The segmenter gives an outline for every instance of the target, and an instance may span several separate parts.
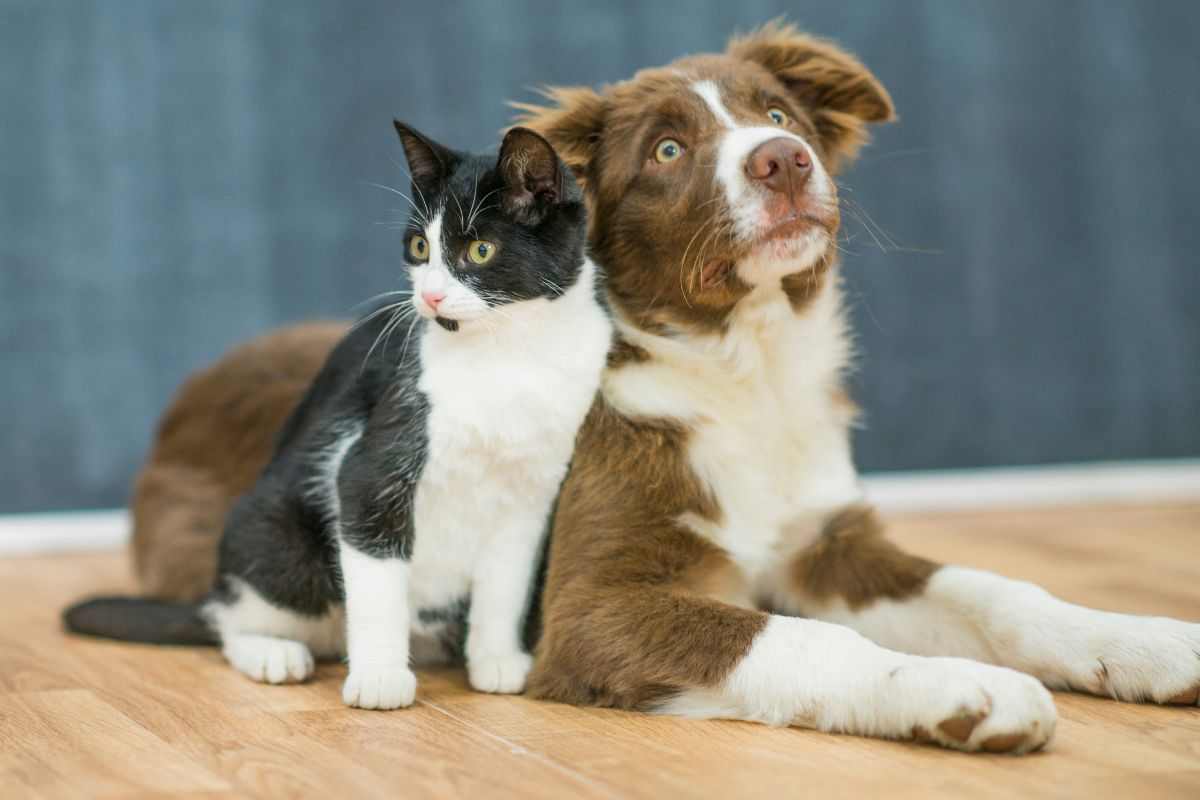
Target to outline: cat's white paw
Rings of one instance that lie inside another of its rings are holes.
[[[417,682],[415,674],[407,666],[364,664],[356,665],[352,663],[343,688],[343,700],[346,705],[364,709],[388,710],[410,706],[414,702]]]
[[[960,750],[1012,753],[1023,753],[1042,748],[1053,735],[1058,715],[1051,695],[1037,679],[1017,671],[957,658],[915,658],[892,671],[885,691],[889,702],[896,705],[884,715],[900,721],[900,730],[879,733],[933,743]]]
[[[1200,702],[1200,625],[1164,618],[1150,618],[1083,610],[1079,619],[1073,620],[1058,670],[1051,670],[1046,681],[1051,685],[1077,689],[1126,701],[1195,706]]]
[[[514,694],[523,692],[527,676],[532,666],[532,655],[518,651],[509,653],[479,655],[469,659],[468,664],[469,683],[479,692]]]
[[[223,643],[223,653],[232,666],[255,681],[273,684],[302,682],[312,675],[315,668],[313,657],[309,648],[302,642],[263,635],[240,634],[231,637]]]

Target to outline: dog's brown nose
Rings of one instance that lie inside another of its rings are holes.
[[[767,188],[774,192],[783,193],[794,199],[797,192],[804,186],[812,172],[812,162],[807,149],[801,142],[785,137],[777,137],[762,143],[752,151],[746,161],[745,171],[752,180],[760,182]]]

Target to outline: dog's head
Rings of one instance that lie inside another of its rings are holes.
[[[839,222],[837,188],[832,176],[866,141],[866,123],[889,121],[895,113],[888,92],[860,62],[832,44],[801,34],[791,26],[775,23],[732,41],[724,54],[688,57],[662,68],[641,71],[630,80],[597,91],[587,88],[549,88],[550,106],[523,105],[522,123],[543,132],[580,178],[593,211],[590,243],[609,274],[611,294],[626,315],[641,326],[719,330],[737,301],[761,284],[782,284],[797,304],[833,259]]]

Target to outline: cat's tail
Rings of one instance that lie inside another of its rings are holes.
[[[219,638],[202,615],[200,604],[137,597],[113,596],[93,598],[76,604],[64,610],[62,617],[65,628],[73,633],[140,643],[181,645],[219,645]]]

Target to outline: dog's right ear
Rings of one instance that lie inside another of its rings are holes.
[[[540,92],[551,105],[510,103],[519,113],[516,123],[529,128],[542,135],[553,147],[581,184],[586,187],[593,159],[598,149],[607,114],[607,102],[601,94],[588,87],[547,87]]]
[[[412,127],[398,120],[392,121],[403,147],[414,188],[427,195],[433,194],[449,177],[461,158],[457,153],[435,142]]]

